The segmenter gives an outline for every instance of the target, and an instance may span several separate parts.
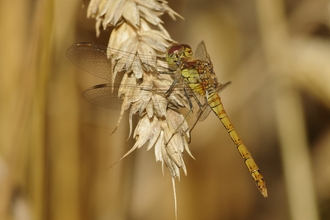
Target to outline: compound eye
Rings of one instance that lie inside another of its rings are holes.
[[[173,54],[173,56],[171,58],[174,64],[177,64],[179,59],[177,54]]]
[[[173,67],[173,66],[177,66],[178,64],[178,57],[177,53],[169,53],[166,58],[166,60],[169,65]]]
[[[186,57],[192,57],[193,53],[191,49],[187,48],[186,53],[185,51]]]
[[[189,45],[185,44],[182,44],[182,48],[184,56],[187,58],[191,58],[193,55],[192,49]]]
[[[168,56],[172,56],[174,54],[178,53],[181,48],[181,46],[179,45],[172,45],[172,46],[168,48],[167,53]]]

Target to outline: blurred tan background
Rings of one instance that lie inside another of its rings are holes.
[[[192,132],[191,150],[197,161],[185,155],[188,177],[183,176],[177,184],[179,219],[272,220],[303,220],[330,219],[330,70],[330,0],[256,0],[182,1],[169,1],[170,6],[186,19],[174,21],[164,15],[165,26],[174,40],[195,46],[201,40],[205,41],[220,82],[233,81],[220,95],[230,118],[260,167],[267,183],[269,198],[264,199],[256,188],[238,153],[219,120],[212,114]],[[98,107],[84,101],[79,95],[84,89],[104,81],[81,71],[65,57],[65,50],[77,41],[88,41],[106,45],[110,32],[102,32],[100,39],[95,37],[94,20],[85,18],[87,2],[58,0],[18,1],[0,1],[0,27],[1,31],[0,54],[0,219],[11,220],[89,220],[130,219],[134,220],[161,219],[174,219],[174,203],[170,176],[166,170],[163,178],[160,163],[155,162],[153,151],[146,152],[145,148],[138,150],[113,167],[108,168],[133,145],[132,140],[124,144],[128,135],[127,122],[125,118],[116,134],[109,136],[120,113]]]

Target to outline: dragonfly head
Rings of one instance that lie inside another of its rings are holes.
[[[189,45],[185,44],[175,44],[168,48],[166,54],[166,60],[169,65],[173,67],[180,67],[181,64],[186,61],[192,58],[193,54],[192,49]]]

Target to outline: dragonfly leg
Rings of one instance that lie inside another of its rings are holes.
[[[188,101],[190,107],[189,111],[186,115],[184,120],[186,120],[188,116],[192,111],[193,113],[193,107],[190,97],[188,95],[188,91],[187,93],[186,88],[184,88],[184,93]],[[194,122],[192,126],[189,131],[189,135],[191,132],[197,123],[199,118],[201,117],[202,113],[202,112],[201,110],[198,116]],[[202,105],[201,104],[197,98],[195,94],[196,93],[192,93],[194,98],[196,101],[200,109],[202,109]],[[190,135],[189,136],[188,145],[191,141],[191,135]]]
[[[174,136],[176,134],[177,134],[179,129],[183,124],[192,110],[192,106],[193,107],[190,99],[188,95],[185,86],[184,89],[184,94],[186,97],[188,101],[190,108],[189,107],[189,112],[187,113],[182,121],[176,129],[169,139],[165,144],[166,146],[169,143]],[[169,95],[173,90],[173,88],[175,84],[176,84],[178,79],[176,78],[168,90],[165,94],[166,95],[169,91]],[[189,138],[188,143],[190,143],[191,142],[191,138],[189,134]],[[190,134],[190,131],[189,132]]]
[[[190,129],[189,133],[191,133],[191,132],[194,128],[199,120],[203,113],[203,107],[204,107],[200,101],[198,99],[195,93],[192,93],[193,96],[196,101],[196,103],[197,103],[200,110],[200,112],[198,116],[195,120]],[[187,117],[189,113],[193,111],[193,108],[191,100],[189,96],[187,95],[186,96],[190,106],[190,110],[187,115],[186,117]],[[190,143],[191,139],[191,134],[189,137],[189,142],[187,143]],[[184,89],[185,93],[186,94],[187,94],[186,89],[185,91]]]
[[[165,96],[168,97],[169,97],[171,93],[172,93],[174,88],[178,81],[177,77],[176,77],[171,85],[167,91],[165,92]]]
[[[189,109],[188,113],[187,113],[182,121],[176,129],[175,131],[169,139],[165,144],[166,146],[174,136],[174,135],[178,133],[179,128],[181,127],[188,117],[193,111],[193,105],[191,101],[191,97],[189,97],[188,93],[185,87],[182,89],[184,90],[184,94],[187,100],[189,105]],[[189,134],[192,133],[191,132],[199,120],[203,112],[203,106],[199,101],[195,94],[193,92],[192,94],[198,105],[200,109],[200,112],[198,116],[195,121],[194,121],[192,126],[189,130]],[[188,136],[188,145],[191,141],[191,135]]]

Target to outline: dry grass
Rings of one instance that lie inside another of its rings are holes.
[[[188,175],[177,185],[179,214],[179,219],[329,219],[330,183],[329,148],[330,69],[329,24],[328,1],[292,1],[252,1],[212,1],[208,4],[201,1],[168,3],[186,19],[175,22],[166,19],[165,25],[174,40],[194,46],[203,39],[206,43],[220,82],[234,82],[220,94],[228,114],[256,160],[267,182],[269,198],[265,199],[259,194],[228,136],[219,121],[212,114],[205,122],[198,124],[192,134],[191,150],[197,161],[184,154]],[[154,162],[154,156],[142,149],[135,152],[110,169],[106,169],[124,154],[134,143],[124,144],[129,131],[123,122],[114,135],[109,136],[116,123],[119,114],[90,104],[81,99],[80,94],[85,88],[102,82],[78,70],[65,56],[66,49],[75,42],[85,40],[107,45],[108,35],[101,32],[101,38],[95,40],[94,21],[86,19],[86,9],[80,7],[81,1],[39,1],[0,2],[2,37],[0,55],[1,106],[0,111],[0,219],[87,219],[174,219],[170,175],[166,174],[163,182],[160,165]]]

